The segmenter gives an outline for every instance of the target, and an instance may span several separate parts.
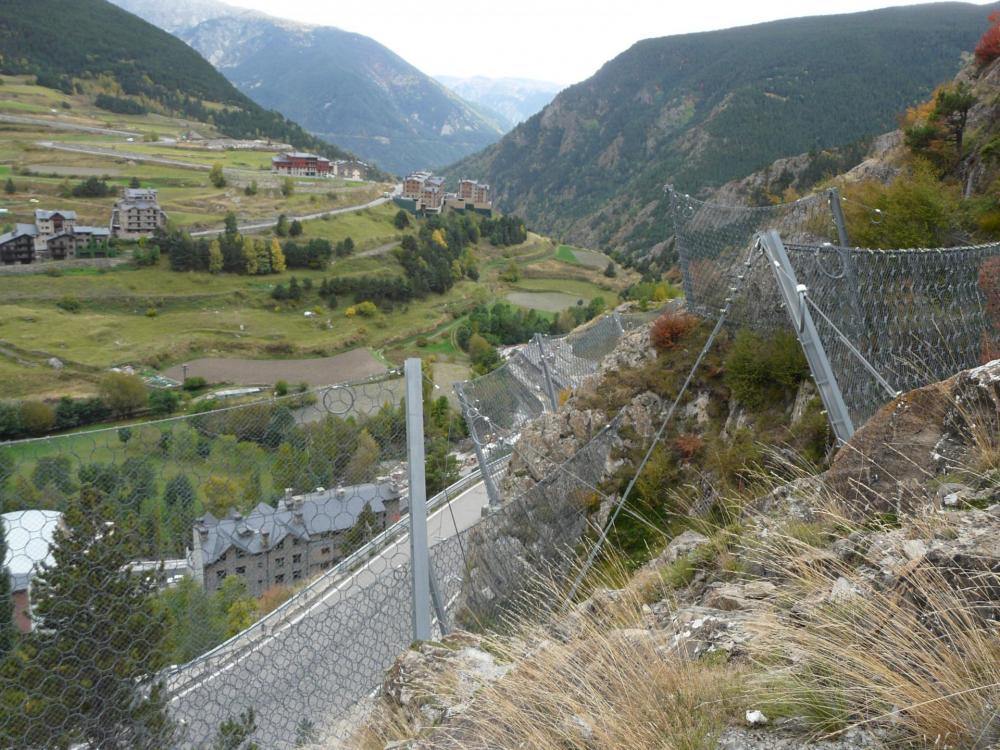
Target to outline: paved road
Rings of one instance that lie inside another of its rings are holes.
[[[128,137],[142,137],[142,133],[81,125],[74,123],[42,118],[13,115],[0,115],[0,122],[38,126],[62,130],[70,130],[95,134]]]
[[[204,747],[222,721],[248,707],[254,708],[258,730],[255,739],[264,748],[292,748],[296,739],[296,729],[304,718],[320,726],[342,715],[380,684],[386,670],[411,641],[409,541],[406,536],[369,561],[366,566],[327,591],[302,612],[274,626],[274,630],[243,654],[220,657],[216,663],[206,663],[192,682],[181,687],[177,680],[171,680],[171,689],[180,689],[170,702],[172,715],[185,722],[189,747]],[[431,515],[428,522],[431,545],[451,538],[476,523],[487,500],[484,486],[480,482]]]
[[[305,215],[288,217],[288,221],[306,221],[320,219],[326,216],[332,216],[361,210],[381,205],[390,201],[392,198],[379,197],[364,204],[342,207]],[[250,233],[273,229],[278,217],[265,221],[256,221],[238,225],[239,232]],[[222,235],[224,228],[204,230],[190,233],[192,237],[206,237]]]
[[[201,171],[210,171],[210,166],[186,161],[174,160],[150,155],[137,152],[106,147],[60,143],[49,141],[37,141],[36,145],[49,149],[122,159],[127,159],[131,161],[153,163]]]

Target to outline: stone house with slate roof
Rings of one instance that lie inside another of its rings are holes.
[[[402,498],[401,486],[391,481],[372,483],[328,489],[318,488],[314,492],[293,496],[289,490],[276,507],[261,503],[245,516],[234,508],[221,520],[208,513],[194,521],[192,549],[189,554],[190,566],[195,579],[201,581],[207,593],[215,592],[227,576],[240,576],[246,581],[249,594],[257,598],[273,585],[294,585],[330,568],[348,554],[345,543],[366,506],[375,517],[374,528],[364,530],[365,537],[375,536],[400,518]]]
[[[114,205],[110,222],[110,231],[116,237],[127,239],[136,239],[142,237],[151,237],[156,230],[166,228],[167,216],[158,203],[158,190],[146,188],[125,188],[121,198]]]

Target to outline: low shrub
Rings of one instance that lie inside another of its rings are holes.
[[[650,331],[650,339],[653,346],[660,352],[671,350],[690,332],[698,325],[698,319],[688,313],[672,311],[664,313],[653,322]]]
[[[783,331],[765,339],[747,330],[740,330],[725,361],[725,381],[733,396],[748,408],[753,409],[779,401],[809,375],[808,366],[798,341],[792,333]]]

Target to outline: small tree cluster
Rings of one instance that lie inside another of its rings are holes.
[[[975,56],[980,65],[986,65],[1000,57],[1000,11],[995,11],[989,15],[990,26],[979,41],[975,49]]]

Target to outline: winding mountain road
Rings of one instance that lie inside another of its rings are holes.
[[[412,641],[410,589],[409,536],[405,534],[354,571],[320,591],[289,616],[276,621],[268,632],[256,633],[250,645],[196,661],[167,678],[170,713],[186,727],[185,746],[194,748],[208,745],[221,722],[247,708],[253,708],[258,729],[253,739],[265,748],[292,748],[297,730],[305,719],[318,727],[343,716],[381,681],[383,673]],[[457,495],[428,518],[430,548],[473,526],[480,518],[488,497],[481,481]]]

